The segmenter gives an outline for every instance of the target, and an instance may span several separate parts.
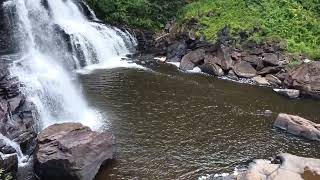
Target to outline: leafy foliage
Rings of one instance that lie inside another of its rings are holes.
[[[180,16],[180,19],[184,22],[195,20],[201,24],[200,33],[204,34],[209,40],[215,40],[218,32],[227,25],[231,30],[233,35],[246,34],[251,40],[258,41],[269,39],[281,39],[287,41],[289,52],[305,54],[313,58],[320,58],[320,0],[236,0],[199,0],[189,4],[184,8],[183,12]]]
[[[88,4],[94,9],[99,17],[106,22],[114,24],[124,24],[128,25],[132,27],[136,27],[150,29],[154,30],[163,28],[169,19],[175,16],[177,9],[183,6],[185,0],[123,0],[87,0]]]
[[[13,179],[11,175],[10,174],[6,174],[3,169],[0,169],[0,179],[7,180],[12,180]]]

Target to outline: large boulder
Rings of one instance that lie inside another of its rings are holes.
[[[233,61],[231,57],[231,52],[230,48],[226,47],[222,46],[224,45],[219,45],[221,46],[217,49],[217,55],[216,55],[219,60],[220,58],[221,64],[221,66],[224,71],[227,71],[231,69],[233,64]]]
[[[276,163],[271,163],[265,160],[254,160],[249,166],[248,170],[244,172],[239,174],[235,179],[248,180],[282,180],[286,179],[291,180],[300,180],[304,179],[309,180],[313,180],[320,179],[320,160],[318,159],[300,157],[285,153],[283,153],[279,155],[278,154],[277,159],[280,164]]]
[[[106,160],[113,158],[113,136],[109,133],[100,133],[92,131],[90,128],[78,123],[64,123],[62,124],[55,124],[42,131],[37,138],[38,143],[35,155],[35,170],[37,174],[41,179],[52,180],[93,180],[100,167]]]
[[[180,68],[182,70],[191,70],[196,66],[202,63],[205,57],[205,50],[201,49],[197,49],[197,50],[192,51],[187,54],[183,57],[181,61],[179,69]]]
[[[255,69],[260,70],[264,68],[263,62],[261,58],[262,57],[260,57],[256,55],[244,55],[242,58],[242,60],[250,63]]]
[[[320,62],[314,62],[306,64],[305,64],[290,72],[290,74],[286,77],[285,81],[286,85],[302,91],[303,94],[305,94],[313,96],[313,97],[320,98]]]
[[[254,69],[250,63],[243,61],[241,61],[237,63],[233,68],[234,71],[237,76],[245,78],[250,78],[255,77],[257,73],[255,69]]]
[[[282,129],[288,132],[289,133],[306,138],[311,140],[320,141],[320,124],[317,124],[309,120],[302,118],[298,116],[291,115],[280,113],[282,114],[279,114],[274,124],[275,127]]]
[[[204,73],[216,76],[223,76],[224,74],[224,72],[221,67],[216,64],[204,64],[200,66],[199,67],[203,73]]]
[[[167,61],[170,62],[180,62],[182,58],[187,52],[187,46],[185,42],[183,41],[179,42],[176,42],[171,45],[167,48]]]
[[[276,66],[280,65],[280,60],[278,55],[274,53],[264,53],[263,56],[263,61],[268,65]]]

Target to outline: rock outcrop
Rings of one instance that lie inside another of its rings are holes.
[[[275,127],[282,129],[288,132],[289,133],[306,138],[311,140],[320,141],[320,124],[317,124],[309,120],[297,116],[285,114],[279,114],[274,124]]]
[[[109,133],[100,133],[90,130],[90,128],[78,123],[65,123],[63,124],[55,124],[42,131],[37,138],[38,143],[35,155],[35,170],[37,174],[41,179],[52,180],[93,180],[100,167],[106,160],[113,158],[113,136]]]
[[[10,173],[14,176],[16,174],[18,165],[18,158],[15,153],[17,153],[15,148],[13,147],[4,140],[4,136],[15,143],[19,144],[21,149],[24,153],[29,154],[33,151],[37,132],[38,129],[35,122],[36,114],[34,106],[26,100],[26,99],[19,89],[22,86],[19,82],[16,77],[11,77],[8,70],[9,65],[16,59],[18,55],[7,55],[3,56],[0,56],[0,136],[0,146],[0,152],[2,155],[0,161],[1,166],[0,167],[4,169],[6,173]]]
[[[287,77],[286,76],[285,82],[287,86],[300,90],[304,94],[309,95],[313,97],[320,98],[320,62],[313,62],[305,64],[304,64],[291,72],[290,73]]]

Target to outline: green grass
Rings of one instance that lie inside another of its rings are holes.
[[[258,41],[263,41],[267,39],[280,39],[286,42],[290,53],[303,54],[313,59],[320,59],[320,0],[310,0],[306,1],[302,0],[233,0],[198,0],[198,1],[188,4],[179,15],[179,19],[183,22],[187,22],[191,20],[195,20],[199,22],[201,26],[199,32],[200,34],[204,34],[207,39],[214,41],[217,37],[217,33],[223,28],[227,26],[231,29],[231,34],[236,37],[241,33],[245,33],[251,40]]]

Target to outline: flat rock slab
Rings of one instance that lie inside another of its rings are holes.
[[[236,179],[247,180],[287,180],[315,180],[319,179],[320,175],[320,159],[305,158],[296,156],[289,154],[284,153],[277,156],[277,158],[281,161],[281,164],[273,164],[267,161],[263,160],[256,160],[249,165],[249,170],[239,175]],[[308,179],[307,176],[313,178]]]
[[[38,145],[35,154],[35,170],[37,174],[41,179],[52,180],[93,180],[100,167],[106,160],[113,158],[113,136],[109,133],[100,133],[92,131],[90,128],[78,123],[64,123],[62,124],[55,124],[42,131],[37,137]]]
[[[309,120],[297,116],[285,114],[279,114],[274,124],[275,127],[282,129],[288,132],[289,133],[306,138],[311,140],[320,141],[320,124],[317,124]]]

